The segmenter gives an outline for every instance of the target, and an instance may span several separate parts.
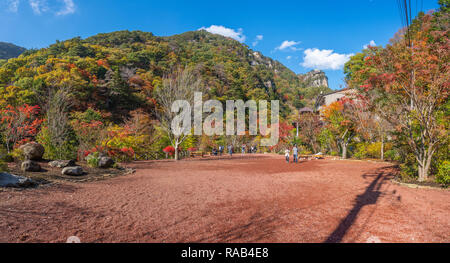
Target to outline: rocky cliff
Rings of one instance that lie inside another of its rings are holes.
[[[300,80],[305,83],[307,87],[324,87],[328,88],[329,87],[328,82],[328,78],[324,72],[320,70],[314,70],[304,74],[300,74],[298,75]]]

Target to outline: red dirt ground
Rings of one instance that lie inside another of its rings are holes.
[[[450,190],[413,189],[397,185],[390,181],[393,168],[389,163],[350,161],[316,160],[297,164],[285,164],[283,156],[259,155],[245,158],[237,156],[230,160],[190,160],[177,163],[169,161],[140,162],[130,165],[137,169],[137,173],[99,182],[81,183],[68,183],[19,191],[15,190],[0,190],[0,242],[65,242],[69,236],[78,236],[82,242],[298,242],[365,242],[369,241],[394,242],[450,242]]]

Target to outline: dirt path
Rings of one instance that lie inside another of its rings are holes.
[[[134,163],[137,173],[104,181],[81,184],[66,184],[22,191],[12,190],[0,191],[0,242],[65,242],[69,236],[78,236],[82,242],[365,242],[369,240],[387,242],[450,242],[450,191],[406,188],[389,182],[392,169],[387,163],[323,160],[311,161],[296,165],[283,163],[283,156],[260,156],[242,159],[237,155],[234,160],[184,161],[177,163],[164,161]]]

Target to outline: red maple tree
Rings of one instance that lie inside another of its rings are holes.
[[[22,106],[14,107],[9,105],[5,108],[0,110],[0,131],[5,141],[8,152],[10,152],[12,148],[17,147],[26,143],[32,140],[36,136],[43,121],[43,120],[38,117],[39,116],[40,106],[31,106],[26,104]]]

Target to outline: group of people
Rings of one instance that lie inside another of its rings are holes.
[[[298,163],[298,149],[297,145],[294,145],[293,149],[292,147],[293,161],[294,163]],[[291,151],[290,149],[286,149],[285,151],[285,155],[287,163],[290,163],[290,155]]]
[[[214,156],[218,156],[218,155],[222,156],[224,152],[224,148],[223,146],[219,146],[218,149],[215,147],[213,148],[212,153]]]
[[[256,146],[252,146],[249,148],[248,149],[246,145],[242,145],[241,149],[241,153],[244,155],[246,153],[255,153],[257,152],[257,148]]]
[[[286,162],[290,164],[290,158],[291,152],[292,152],[293,158],[293,163],[297,163],[299,162],[298,153],[298,149],[297,145],[294,145],[291,151],[288,147],[285,151]],[[221,156],[223,155],[225,151],[225,147],[221,145],[218,148],[214,147],[211,153],[215,156]],[[228,153],[231,158],[234,152],[235,152],[234,148],[235,147],[231,144],[227,146]],[[257,148],[256,146],[252,146],[248,149],[248,153],[255,153],[257,152]],[[242,155],[246,154],[247,152],[247,147],[244,143],[244,145],[242,145],[241,150]]]
[[[224,146],[219,146],[218,148],[214,147],[212,151],[212,154],[215,156],[221,156],[224,154],[225,148]],[[232,157],[233,153],[235,152],[234,147],[233,145],[228,145],[227,148],[229,156]],[[248,153],[257,153],[257,147],[255,146],[250,146],[252,147],[248,148]],[[246,145],[242,145],[241,149],[241,153],[244,155],[247,151],[247,147]]]

